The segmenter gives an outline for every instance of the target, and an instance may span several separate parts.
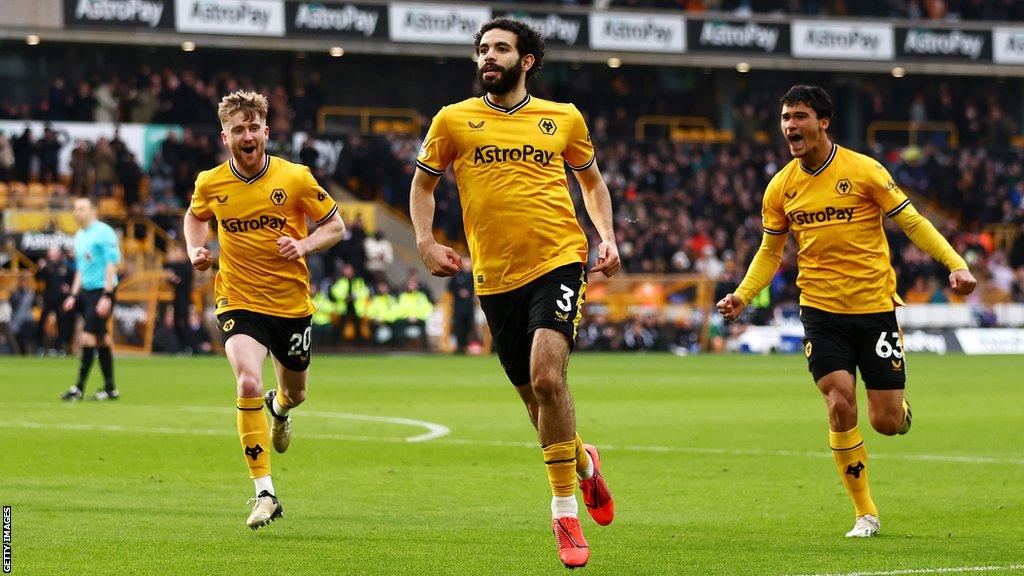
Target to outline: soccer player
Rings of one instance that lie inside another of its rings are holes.
[[[78,197],[73,202],[73,213],[80,230],[74,235],[74,245],[76,268],[70,293],[63,302],[64,312],[75,311],[84,318],[84,326],[80,337],[81,357],[77,384],[61,395],[61,399],[67,401],[77,401],[83,398],[86,382],[94,360],[98,355],[105,384],[104,389],[97,391],[93,398],[101,401],[119,399],[119,392],[115,386],[111,336],[108,332],[108,321],[113,308],[116,287],[118,283],[117,270],[121,257],[117,235],[109,225],[98,220],[96,206],[89,197]]]
[[[188,255],[196,270],[208,270],[213,264],[213,254],[205,247],[208,231],[207,221],[215,217],[219,224],[220,268],[215,281],[216,312],[226,354],[235,376],[237,391],[237,425],[245,461],[255,485],[256,497],[246,525],[255,530],[282,516],[282,507],[274,492],[267,446],[271,439],[276,452],[286,452],[291,438],[290,410],[305,401],[310,357],[312,304],[305,255],[335,245],[345,232],[335,201],[315,180],[307,167],[265,154],[268,102],[262,94],[238,90],[222,99],[218,108],[222,141],[231,153],[228,161],[198,175],[190,205],[183,221]],[[262,367],[269,352],[274,362],[278,388],[263,393]],[[273,419],[272,434],[262,408],[265,404]],[[308,234],[307,217],[315,222],[318,229]]]
[[[858,368],[867,391],[869,415],[873,429],[884,435],[906,434],[911,426],[911,409],[904,395],[906,364],[894,308],[902,303],[896,291],[896,282],[881,217],[891,217],[917,246],[950,269],[950,288],[960,295],[970,294],[977,285],[965,262],[927,220],[919,214],[882,165],[870,158],[836,145],[828,134],[834,107],[825,89],[798,84],[781,97],[781,129],[794,159],[775,175],[765,191],[762,208],[764,236],[740,286],[717,303],[718,310],[728,320],[735,320],[747,304],[769,283],[779,265],[788,233],[792,232],[798,245],[797,264],[805,353],[811,373],[826,402],[830,427],[830,444],[838,472],[854,504],[856,520],[847,537],[871,537],[879,531],[879,514],[868,488],[869,462],[858,424],[855,385]]]
[[[460,272],[461,258],[452,248],[437,243],[432,232],[435,184],[451,164],[458,184],[473,267],[474,283],[502,366],[526,406],[530,418],[538,432],[552,494],[552,525],[561,561],[570,568],[586,565],[590,552],[579,523],[575,487],[578,479],[589,514],[602,526],[611,523],[615,506],[601,473],[597,449],[584,444],[577,433],[573,402],[566,385],[566,369],[576,334],[586,286],[587,240],[577,220],[563,164],[569,165],[581,186],[586,208],[600,236],[596,266],[590,270],[611,277],[621,268],[614,236],[610,195],[596,164],[594,150],[583,117],[575,106],[537,99],[529,94],[525,83],[543,67],[544,41],[536,31],[520,21],[500,17],[484,24],[475,37],[477,76],[486,94],[442,108],[434,118],[418,156],[411,191],[411,213],[421,257],[431,275],[448,278]]]

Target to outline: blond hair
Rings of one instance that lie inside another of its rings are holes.
[[[243,113],[245,122],[252,121],[257,114],[262,120],[266,120],[268,111],[268,99],[259,92],[239,90],[223,97],[218,107],[218,116],[222,125],[227,124],[231,116],[239,112]]]

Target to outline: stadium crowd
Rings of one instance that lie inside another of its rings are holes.
[[[576,70],[552,65],[550,82],[541,76],[535,95],[574,103],[587,114],[600,165],[613,195],[619,246],[627,272],[655,274],[699,272],[711,277],[719,295],[735,287],[760,240],[760,196],[771,176],[790,159],[778,138],[774,109],[779,87],[766,78],[753,78],[723,106],[704,96],[685,101],[690,108],[715,119],[727,114],[735,138],[732,144],[679,143],[657,134],[636,140],[636,111],[674,114],[680,94],[697,95],[699,86],[674,83],[658,69],[613,70],[594,65]],[[842,96],[837,109],[855,108],[861,129],[876,120],[933,121],[954,126],[922,135],[918,147],[881,140],[867,151],[884,162],[901,186],[918,194],[946,234],[993,288],[976,298],[1024,301],[1024,233],[1009,248],[987,231],[989,225],[1024,226],[1024,155],[1013,143],[1022,106],[998,80],[971,82],[949,79],[920,79],[913,92],[901,90],[899,80],[866,76],[858,92]],[[221,72],[157,71],[145,66],[119,77],[68,80],[58,75],[36,104],[0,102],[0,118],[52,120],[131,121],[185,124],[184,130],[170,132],[145,170],[117,136],[74,143],[69,166],[58,166],[58,151],[64,144],[58,131],[0,136],[0,181],[58,181],[64,173],[70,194],[119,195],[129,213],[145,214],[177,238],[181,212],[188,203],[197,172],[224,160],[217,134],[215,106],[220,93],[254,83]],[[353,221],[346,239],[328,254],[309,264],[324,313],[319,316],[319,342],[326,344],[421,346],[435,298],[420,281],[388,286],[371,256],[373,242],[388,243]],[[331,179],[363,198],[380,199],[404,211],[421,136],[342,134],[331,137],[342,144],[337,158],[325,159],[310,143],[293,149],[292,131],[313,129],[318,106],[333,102],[314,73],[301,82],[260,89],[271,95],[269,152],[309,165],[324,183]],[[581,328],[581,349],[689,349],[699,328],[691,321],[642,316],[614,326],[598,313]],[[902,293],[916,302],[940,302],[953,298],[944,287],[944,273],[894,229],[889,236]],[[458,194],[450,172],[438,185],[435,224],[451,242],[464,242]],[[792,247],[771,289],[770,302],[783,305],[797,301]],[[179,308],[157,342],[162,349],[197,349],[182,330],[191,312]],[[844,114],[835,128],[840,145],[850,127]],[[12,298],[9,303],[12,319],[25,304]],[[424,104],[419,111],[426,116],[434,112]],[[593,85],[608,85],[610,90],[592,90]],[[325,164],[337,167],[328,175]]]

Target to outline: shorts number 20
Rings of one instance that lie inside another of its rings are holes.
[[[296,355],[300,355],[304,352],[308,352],[311,344],[311,327],[307,327],[302,334],[294,333],[290,338],[291,346],[289,350],[289,356]]]

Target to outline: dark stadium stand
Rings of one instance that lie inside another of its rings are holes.
[[[409,59],[402,66],[414,80],[407,91],[347,91],[342,83],[325,81],[308,59],[284,54],[262,54],[241,66],[229,65],[230,53],[212,50],[198,59],[167,49],[119,55],[112,49],[97,47],[61,62],[64,50],[29,52],[16,48],[11,51],[33,71],[17,91],[0,100],[0,120],[167,123],[185,125],[180,137],[172,131],[144,170],[118,137],[76,142],[68,165],[57,165],[58,134],[0,134],[0,207],[43,208],[77,194],[95,194],[107,215],[147,218],[171,241],[179,237],[180,213],[187,206],[197,172],[223,160],[215,111],[220,94],[242,87],[257,89],[270,96],[271,152],[312,166],[320,180],[407,213],[409,186],[423,128],[404,134],[382,129],[364,133],[347,125],[329,135],[340,151],[331,159],[294,143],[293,132],[318,132],[318,111],[337,106],[411,109],[422,127],[439,106],[475,93],[469,68],[439,59]],[[705,274],[715,283],[717,296],[735,287],[760,241],[760,196],[768,180],[790,157],[776,137],[776,98],[797,76],[759,71],[740,77],[731,71],[681,70],[639,66],[620,69],[551,62],[532,89],[537,96],[575,103],[587,115],[600,165],[613,195],[619,245],[626,271],[632,274]],[[798,79],[837,87],[836,141],[880,158],[984,279],[993,279],[985,298],[991,302],[1024,300],[1024,248],[1020,232],[1024,216],[1024,153],[1016,136],[1022,116],[1019,79],[936,77],[916,78],[911,91],[903,80],[886,76],[812,73]],[[580,349],[691,349],[701,328],[688,321],[645,315],[613,323],[597,313],[583,325]],[[893,229],[890,238],[901,293],[919,302],[942,302],[953,298],[942,288],[946,274]],[[449,173],[438,188],[435,225],[448,240],[464,241],[458,193]],[[772,307],[782,310],[797,302],[792,248],[770,290]],[[705,2],[706,9],[772,11],[817,3],[814,13],[835,14],[838,3]],[[361,238],[335,250],[325,264],[313,267],[314,281],[329,287]],[[353,56],[340,69],[346,77],[362,77],[396,61],[383,57]],[[1015,5],[991,3],[987,13],[971,2],[950,3],[964,16],[1009,14]],[[698,134],[648,120],[655,117],[698,119]],[[891,2],[881,15],[900,10],[921,10],[924,3]],[[754,322],[770,320],[772,309],[751,315]],[[726,93],[705,90],[708,85],[733,85]]]

